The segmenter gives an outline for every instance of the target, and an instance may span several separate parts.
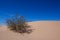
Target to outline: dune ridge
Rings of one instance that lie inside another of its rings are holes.
[[[29,24],[33,30],[34,29],[32,33],[28,34],[25,34],[21,35],[20,33],[16,33],[11,31],[6,28],[8,27],[0,27],[0,40],[60,40],[60,21],[35,21],[33,22],[28,22],[28,26]]]

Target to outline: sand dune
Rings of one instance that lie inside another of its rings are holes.
[[[22,35],[19,33],[17,33],[10,31],[5,27],[0,27],[0,40],[60,40],[60,21],[39,21],[35,22],[29,22],[28,25],[30,25],[32,29],[34,29],[32,33],[30,34],[26,34]]]

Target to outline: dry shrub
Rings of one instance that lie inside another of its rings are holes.
[[[30,28],[29,24],[28,26],[27,23],[23,16],[19,17],[18,16],[17,14],[14,18],[13,16],[12,19],[7,19],[7,25],[9,29],[20,33],[31,33],[32,31],[33,30],[28,28]]]

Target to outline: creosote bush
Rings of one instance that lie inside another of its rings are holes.
[[[12,19],[7,19],[7,25],[9,29],[20,33],[29,33],[33,31],[31,29],[27,29],[31,27],[29,26],[28,26],[26,21],[23,16],[19,17],[18,16],[17,14],[14,18],[13,16]]]

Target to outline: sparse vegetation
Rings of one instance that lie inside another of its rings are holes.
[[[12,19],[7,19],[7,25],[9,29],[20,33],[29,33],[33,31],[31,29],[27,29],[31,27],[29,26],[28,26],[26,21],[23,16],[19,17],[18,16],[17,14],[14,18],[13,16]]]

